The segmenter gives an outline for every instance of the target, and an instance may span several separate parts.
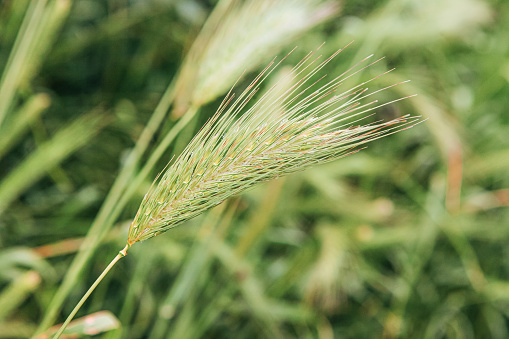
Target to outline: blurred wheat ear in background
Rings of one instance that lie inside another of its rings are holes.
[[[413,126],[418,123],[419,118],[406,116],[388,121],[364,122],[367,113],[404,98],[381,104],[373,97],[382,91],[397,84],[371,92],[365,86],[383,74],[352,87],[345,87],[346,80],[382,59],[368,63],[371,55],[332,79],[320,71],[342,51],[341,49],[323,61],[316,51],[311,52],[286,75],[294,84],[288,88],[276,84],[259,98],[255,98],[262,84],[280,63],[271,62],[236,99],[231,90],[215,114],[200,130],[181,154],[155,181],[143,200],[130,228],[126,247],[119,253],[96,281],[71,313],[55,336],[59,338],[72,318],[97,285],[121,257],[125,256],[129,247],[137,242],[147,240],[192,218],[257,184],[349,155],[358,151],[358,146]]]

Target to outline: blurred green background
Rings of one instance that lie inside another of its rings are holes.
[[[247,75],[237,84],[241,88],[275,56],[284,56],[295,46],[299,46],[284,65],[291,65],[326,41],[320,52],[326,56],[356,40],[326,68],[328,74],[339,74],[369,54],[387,58],[351,81],[356,82],[396,66],[397,70],[377,80],[378,88],[410,78],[412,82],[383,93],[388,100],[417,93],[417,97],[378,110],[383,119],[410,113],[429,120],[416,127],[378,141],[354,156],[264,184],[161,236],[133,246],[128,256],[120,261],[76,316],[90,316],[73,325],[75,335],[117,338],[509,338],[509,78],[509,3],[505,0],[262,1],[152,0],[3,0],[0,7],[0,338],[21,338],[39,334],[63,320],[106,265],[125,244],[128,226],[152,180],[174,154],[178,154],[220,103],[223,96],[245,69]]]

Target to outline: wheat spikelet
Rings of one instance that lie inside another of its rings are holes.
[[[323,62],[311,52],[295,66],[288,76],[295,82],[289,89],[274,85],[248,108],[248,104],[259,89],[261,84],[279,64],[273,61],[260,73],[236,100],[230,91],[213,117],[207,122],[182,153],[154,182],[151,189],[145,196],[129,230],[128,246],[150,238],[198,215],[228,198],[262,182],[351,154],[359,150],[358,146],[415,125],[419,118],[406,116],[389,121],[356,125],[357,122],[365,118],[368,112],[401,99],[379,104],[377,100],[366,101],[375,94],[394,85],[369,93],[365,85],[377,77],[346,90],[339,90],[345,80],[380,60],[367,64],[369,56],[342,74],[327,82],[318,74],[323,67],[342,51],[339,50]]]

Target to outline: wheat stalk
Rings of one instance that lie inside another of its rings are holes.
[[[383,103],[371,99],[376,94],[399,83],[371,92],[365,86],[386,72],[353,87],[342,90],[346,80],[382,59],[368,63],[372,56],[367,57],[340,75],[328,81],[319,72],[344,49],[340,49],[322,62],[316,51],[311,52],[292,69],[287,76],[294,84],[288,88],[274,85],[257,100],[253,99],[263,83],[281,62],[272,61],[236,99],[232,91],[226,96],[216,113],[202,128],[177,159],[173,162],[158,176],[145,196],[129,229],[127,245],[115,258],[87,292],[69,316],[55,337],[59,337],[67,325],[96,286],[119,259],[126,255],[128,248],[137,242],[149,239],[182,223],[259,183],[340,158],[358,151],[360,146],[376,139],[411,127],[419,122],[419,118],[406,116],[385,122],[380,121],[358,125],[360,121],[371,115],[371,111],[407,97]]]

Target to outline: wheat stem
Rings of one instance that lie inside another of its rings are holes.
[[[58,339],[64,331],[69,323],[81,307],[98,285],[111,269],[117,262],[120,259],[125,256],[129,245],[125,245],[127,246],[117,254],[117,255],[104,270],[88,290],[83,296],[74,308],[60,328],[53,338],[54,339]]]
[[[174,83],[170,84],[160,100],[151,117],[126,161],[125,166],[122,167],[114,182],[88,232],[83,245],[73,260],[69,269],[56,293],[53,297],[41,322],[35,332],[36,335],[42,333],[53,324],[62,305],[72,288],[78,280],[78,276],[83,270],[102,240],[113,225],[120,212],[128,198],[123,198],[127,189],[135,177],[134,173],[142,156],[147,149],[153,137],[163,120],[174,98],[175,93],[174,88]],[[122,204],[119,204],[119,200],[122,200]]]

